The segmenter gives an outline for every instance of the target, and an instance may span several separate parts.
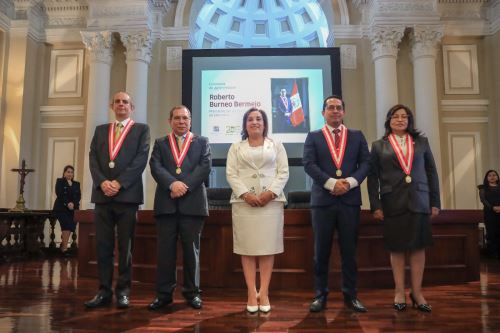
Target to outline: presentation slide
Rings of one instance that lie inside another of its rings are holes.
[[[265,111],[268,118],[268,137],[284,143],[289,158],[292,163],[299,164],[303,153],[303,143],[309,131],[320,129],[325,124],[321,112],[324,98],[332,94],[341,95],[340,58],[339,48],[272,48],[268,49],[224,49],[202,50],[183,50],[182,91],[182,102],[192,110],[192,131],[209,138],[213,160],[222,166],[227,156],[227,152],[231,144],[241,140],[243,114],[250,108],[255,107]]]
[[[318,69],[278,69],[274,70],[202,70],[201,91],[201,134],[210,138],[210,143],[233,143],[241,137],[243,114],[249,109],[253,107],[265,110],[269,122],[268,135],[282,142],[289,143],[303,143],[309,130],[320,128],[324,122],[320,111],[324,97],[322,71]]]

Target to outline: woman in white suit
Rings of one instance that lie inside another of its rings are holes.
[[[283,190],[289,176],[287,155],[283,145],[267,137],[268,127],[268,120],[264,111],[256,108],[252,108],[244,114],[242,130],[242,141],[233,143],[228,154],[226,169],[227,180],[233,191],[231,198],[233,231],[233,252],[240,255],[245,279],[248,290],[247,311],[253,313],[259,311],[268,313],[271,309],[268,294],[274,260],[274,255],[283,252],[283,243],[284,205],[286,201]],[[257,260],[260,268],[260,289],[257,293],[256,280]]]

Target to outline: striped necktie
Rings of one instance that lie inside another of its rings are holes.
[[[335,145],[335,149],[339,149],[340,147],[340,137],[339,132],[340,134],[340,129],[337,128],[333,130],[334,136]]]

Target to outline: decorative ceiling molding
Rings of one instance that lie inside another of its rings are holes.
[[[0,12],[4,15],[11,19],[14,19],[15,17],[15,8],[14,4],[12,0],[0,0]]]
[[[167,28],[162,28],[161,35],[161,40],[168,41],[187,41],[189,37],[189,31],[190,31],[189,27],[165,27]]]
[[[88,13],[88,5],[86,0],[44,0],[43,4],[45,12],[47,16],[47,26],[61,26],[86,27],[86,20]]]
[[[120,6],[116,6],[116,1],[110,0],[88,0],[89,4],[89,10],[87,18],[87,27],[89,30],[96,29],[102,29],[118,31],[123,30],[145,30],[143,29],[151,30],[152,26],[152,12],[153,8],[149,0],[120,0]]]
[[[60,42],[81,41],[78,30],[97,31],[107,30],[114,31],[132,31],[149,30],[153,40],[187,41],[189,37],[188,23],[184,20],[186,12],[192,4],[192,0],[119,0],[119,7],[116,0],[0,0],[0,29],[17,34],[27,34],[35,40],[53,43]],[[412,27],[416,25],[426,25],[439,24],[443,26],[444,36],[483,36],[492,35],[500,31],[500,0],[352,0],[353,7],[347,7],[348,0],[336,0],[343,21],[330,27],[330,32],[336,38],[368,38],[371,26],[390,25],[402,25],[406,27]],[[349,24],[349,9],[360,11],[362,18],[360,24],[355,25]],[[165,26],[164,17],[168,11],[175,11],[169,14],[174,16],[172,26]]]
[[[492,0],[490,4],[487,14],[488,19],[490,23],[490,34],[493,34],[492,35],[496,33],[500,30],[500,0]]]
[[[172,3],[172,0],[149,0],[150,3],[154,9],[160,10],[162,13],[166,13],[170,7]]]

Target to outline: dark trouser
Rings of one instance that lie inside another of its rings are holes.
[[[135,228],[137,216],[138,205],[112,202],[105,204],[96,204],[95,211],[96,245],[100,286],[100,290],[109,295],[112,295],[112,284],[114,265],[115,227],[118,240],[118,252],[119,256],[118,269],[119,274],[115,289],[116,295],[129,295],[131,286],[132,264],[132,254]]]
[[[500,258],[500,213],[496,213],[493,211],[485,211],[484,214],[486,233],[487,244],[488,252],[492,255]]]
[[[203,216],[192,216],[177,214],[171,215],[162,215],[156,217],[157,234],[157,260],[158,264],[157,275],[157,293],[159,298],[171,298],[176,286],[176,261],[177,239],[180,237],[183,255],[183,287],[182,292],[184,297],[189,300],[200,294],[199,283],[200,285],[200,269],[199,258],[201,233],[203,228]]]
[[[345,298],[353,298],[357,297],[357,273],[356,254],[360,208],[359,206],[351,206],[339,204],[325,207],[316,207],[312,209],[312,223],[314,234],[314,269],[315,277],[314,282],[315,286],[316,296],[326,296],[328,293],[328,287],[329,265],[334,234],[336,228],[338,233],[338,242],[340,250],[342,274],[342,291]]]

